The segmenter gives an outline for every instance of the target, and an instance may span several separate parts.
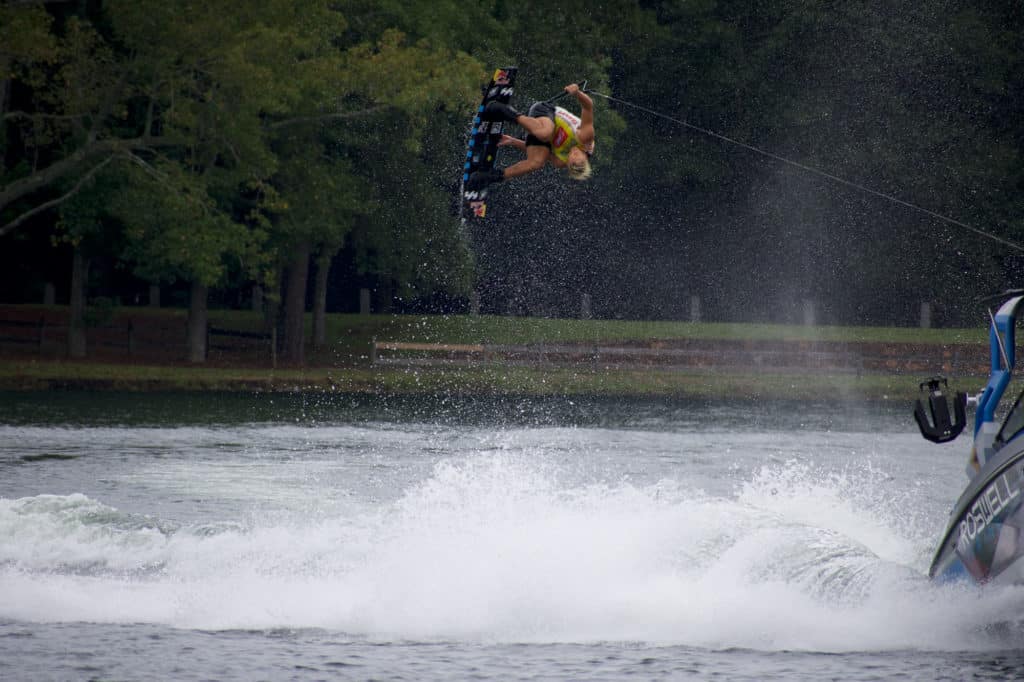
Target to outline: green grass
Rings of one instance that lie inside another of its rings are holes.
[[[681,322],[518,318],[487,316],[382,316],[332,315],[327,319],[330,338],[339,339],[345,336],[376,337],[380,340],[390,340],[456,343],[528,344],[545,342],[580,343],[688,339],[827,341],[899,343],[935,343],[940,344],[985,342],[985,329],[930,329],[874,327],[811,327],[799,325],[703,323]]]
[[[420,395],[597,395],[720,398],[830,400],[892,400],[909,401],[918,396],[918,377],[887,375],[764,374],[702,371],[687,372],[634,369],[499,367],[445,367],[426,370],[396,367],[370,367],[293,369],[225,368],[194,366],[161,366],[44,360],[0,361],[0,390],[74,389],[140,391],[153,390],[194,391],[310,391]],[[973,391],[981,387],[980,378],[968,387]]]
[[[676,321],[589,320],[457,315],[391,315],[327,314],[328,345],[364,352],[373,338],[380,340],[449,343],[528,344],[537,343],[582,343],[691,339],[701,340],[712,339],[747,341],[771,340],[946,344],[987,343],[987,333],[983,325],[976,328],[923,329],[912,327],[852,327],[741,323],[699,323]],[[259,314],[243,310],[210,310],[210,324],[242,330],[255,331],[262,329],[263,317]],[[113,318],[124,316],[174,318],[184,323],[188,312],[181,309],[118,306],[112,309]],[[44,305],[4,306],[22,310],[44,310]],[[307,330],[311,329],[311,315],[306,315]],[[66,305],[51,307],[66,311]]]
[[[987,331],[982,327],[971,329],[932,329],[877,327],[851,327],[762,324],[696,323],[691,322],[555,319],[489,316],[449,315],[443,316],[328,314],[327,319],[327,347],[319,351],[307,350],[307,361],[313,365],[366,362],[373,340],[457,344],[523,345],[552,343],[575,344],[606,344],[668,340],[787,341],[821,341],[854,343],[923,344],[945,345],[987,343]],[[247,311],[210,311],[211,320],[215,325],[248,330],[258,330],[263,322],[259,316]],[[307,315],[307,333],[311,333],[311,316]]]
[[[665,340],[792,341],[825,341],[855,343],[873,342],[891,344],[909,343],[945,345],[987,343],[986,329],[930,329],[863,327],[811,327],[796,325],[702,323],[681,322],[517,318],[489,316],[403,316],[336,314],[327,318],[328,344],[324,350],[308,353],[309,363],[321,365],[336,362],[357,363],[368,359],[372,340],[433,343],[513,345],[555,343],[594,345]]]
[[[614,343],[680,339],[750,341],[818,341],[935,344],[986,344],[986,329],[931,329],[863,327],[810,327],[793,325],[517,318],[486,316],[428,316],[332,314],[327,317],[328,345],[324,350],[308,353],[308,369],[271,369],[267,367],[166,366],[90,361],[48,360],[32,356],[0,358],[0,389],[80,387],[92,390],[308,390],[393,393],[493,393],[539,395],[663,395],[668,396],[827,399],[911,399],[917,395],[920,377],[893,375],[770,374],[692,370],[507,367],[441,367],[422,371],[392,366],[371,367],[367,361],[372,340],[465,344]],[[211,325],[243,330],[260,330],[262,317],[250,311],[210,311]],[[185,318],[184,310],[116,307],[114,316],[155,316]],[[977,391],[984,381],[979,379],[970,388]]]

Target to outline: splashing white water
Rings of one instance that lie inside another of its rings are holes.
[[[40,496],[0,502],[0,618],[30,621],[150,622],[193,629],[319,627],[375,638],[549,642],[623,640],[703,646],[842,651],[866,649],[983,647],[985,625],[1012,617],[1019,591],[937,587],[922,576],[934,528],[914,517],[913,490],[894,495],[881,473],[869,467],[837,473],[794,463],[771,465],[741,484],[735,496],[712,496],[672,479],[648,485],[566,483],[551,461],[521,453],[500,452],[441,461],[429,476],[391,503],[369,505],[340,516],[182,526],[121,512],[83,495]]]

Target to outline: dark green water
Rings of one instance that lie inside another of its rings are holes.
[[[196,425],[277,422],[304,423],[416,422],[478,424],[642,427],[647,424],[691,425],[704,423],[710,428],[779,428],[861,429],[867,424],[885,423],[886,428],[899,429],[912,424],[909,405],[891,402],[855,403],[819,403],[778,400],[767,401],[667,399],[663,398],[467,396],[379,396],[363,394],[311,393],[162,392],[152,393],[57,391],[49,392],[0,392],[0,423],[23,424],[162,425]],[[711,422],[706,413],[713,407],[716,416]]]

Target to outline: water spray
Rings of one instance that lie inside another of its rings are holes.
[[[800,169],[804,171],[920,212],[945,223],[965,229],[1017,251],[1024,252],[1024,246],[958,220],[849,180],[743,142],[652,109],[592,90],[585,89],[585,93],[638,110],[696,131],[719,140],[738,146],[758,154]]]

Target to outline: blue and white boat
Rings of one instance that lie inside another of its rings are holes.
[[[1015,323],[1024,302],[1024,290],[1005,293],[1006,300],[993,316],[990,311],[990,341],[991,369],[987,384],[977,400],[972,448],[967,467],[969,483],[952,510],[948,525],[931,565],[929,575],[937,580],[971,579],[978,583],[1024,583],[1024,439],[1024,392],[1019,396],[1001,423],[996,420],[997,409],[1010,382],[1015,361]],[[953,416],[950,412],[950,401],[944,390],[945,378],[936,377],[921,385],[929,390],[927,415],[924,403],[917,401],[915,416],[923,435],[934,442],[951,442],[965,427],[966,394],[958,393],[952,398]]]

